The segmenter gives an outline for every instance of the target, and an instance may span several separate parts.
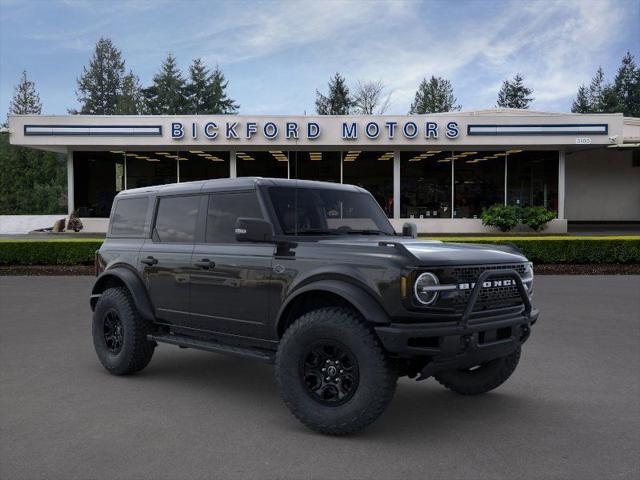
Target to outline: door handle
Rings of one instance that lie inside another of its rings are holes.
[[[204,258],[200,261],[197,261],[193,263],[195,267],[196,266],[205,269],[214,268],[215,266],[215,262],[213,262],[209,259]]]
[[[141,260],[141,263],[143,263],[150,266],[154,265],[158,263],[158,260],[152,256],[149,256]]]

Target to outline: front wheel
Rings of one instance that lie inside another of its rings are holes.
[[[519,347],[513,353],[470,368],[440,372],[434,376],[437,381],[447,388],[457,393],[465,395],[475,395],[485,393],[498,387],[504,383],[512,374],[518,365],[521,353],[521,348]]]
[[[333,435],[344,435],[361,430],[378,418],[388,406],[394,394],[397,380],[397,373],[392,362],[388,359],[373,332],[364,324],[359,316],[350,310],[341,308],[323,308],[306,314],[297,319],[285,333],[280,344],[276,360],[276,377],[282,398],[293,414],[306,426],[321,433]]]

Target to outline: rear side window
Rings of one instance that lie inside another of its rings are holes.
[[[114,210],[111,220],[111,225],[110,234],[113,236],[130,237],[138,237],[144,235],[144,225],[148,204],[148,197],[140,197],[136,198],[121,199],[117,201]]]
[[[239,217],[252,218],[263,218],[262,212],[258,201],[256,191],[250,192],[241,192],[212,194],[209,198],[206,232],[206,243],[235,243],[235,228],[236,222]]]
[[[195,237],[199,203],[201,196],[186,196],[168,197],[160,198],[158,208],[153,236],[156,241],[167,243],[194,243]]]

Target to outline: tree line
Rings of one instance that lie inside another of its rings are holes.
[[[171,54],[167,55],[149,86],[143,87],[135,74],[127,68],[121,52],[110,39],[101,38],[96,45],[90,61],[77,80],[77,96],[80,108],[69,113],[105,115],[122,114],[236,114],[241,106],[227,95],[228,82],[218,65],[211,69],[200,59],[193,59],[186,76],[178,68],[176,58]],[[0,214],[27,214],[64,213],[66,209],[66,159],[58,154],[9,145],[8,135],[0,135]],[[640,117],[640,71],[632,54],[627,51],[612,81],[608,83],[603,69],[599,67],[590,83],[579,87],[571,108],[573,113],[602,113],[623,112],[625,116]],[[345,78],[337,73],[329,80],[327,94],[316,90],[315,108],[319,115],[381,114],[386,112],[390,103],[391,93],[382,81],[359,81],[350,89]],[[408,114],[425,114],[460,110],[451,81],[441,77],[431,76],[420,81]],[[495,102],[497,107],[527,109],[533,101],[533,89],[526,85],[523,76],[517,73],[513,78],[503,81]],[[9,114],[42,114],[42,104],[35,85],[23,70],[9,107]]]
[[[227,96],[226,91],[228,84],[223,73],[217,65],[211,71],[200,58],[194,59],[189,67],[186,78],[177,66],[176,58],[170,53],[164,59],[158,72],[154,75],[150,86],[142,87],[138,78],[130,69],[127,73],[122,53],[109,38],[101,38],[97,43],[92,57],[77,81],[77,98],[81,106],[79,110],[70,110],[71,113],[106,115],[125,114],[131,115],[144,114],[232,114],[237,112],[239,105]]]
[[[193,60],[186,75],[179,69],[175,57],[169,52],[148,87],[143,87],[134,72],[127,69],[122,53],[109,38],[100,38],[88,63],[77,80],[77,97],[80,109],[69,109],[70,113],[105,115],[126,114],[236,114],[241,106],[227,95],[228,82],[218,64],[211,70],[200,57]],[[640,116],[640,72],[631,53],[627,51],[612,83],[607,83],[603,69],[599,67],[590,83],[579,87],[571,108],[573,113],[601,113],[622,112],[627,116]],[[315,110],[319,115],[382,114],[388,110],[392,94],[382,81],[358,81],[350,89],[346,80],[339,72],[329,79],[327,94],[316,89]],[[451,80],[433,75],[420,81],[409,109],[408,114],[423,114],[458,111],[463,107],[458,103]],[[504,108],[528,109],[534,100],[532,88],[526,84],[523,76],[517,72],[513,78],[504,80],[497,94],[496,106]],[[40,113],[42,108],[34,83],[28,79],[26,71],[22,75],[8,113]]]
[[[628,51],[623,58],[613,82],[607,84],[602,67],[599,68],[588,86],[581,85],[571,108],[572,113],[607,113],[622,112],[626,116],[640,116],[640,71],[632,54]],[[387,89],[382,81],[374,82],[358,82],[352,94],[346,80],[340,73],[336,73],[328,82],[328,90],[326,94],[316,90],[316,112],[321,115],[380,114],[385,112],[389,103],[390,94],[385,94]],[[413,114],[425,114],[456,111],[461,109],[454,94],[453,86],[450,80],[432,75],[429,79],[423,78],[418,87],[408,113]],[[528,109],[534,100],[533,89],[525,84],[524,77],[517,72],[513,78],[504,80],[497,95],[496,106],[502,108]]]

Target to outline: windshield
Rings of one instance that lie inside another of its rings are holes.
[[[394,235],[394,230],[386,216],[373,197],[366,193],[333,189],[284,187],[271,187],[268,192],[282,231],[286,235],[339,235],[356,234],[379,235]]]

